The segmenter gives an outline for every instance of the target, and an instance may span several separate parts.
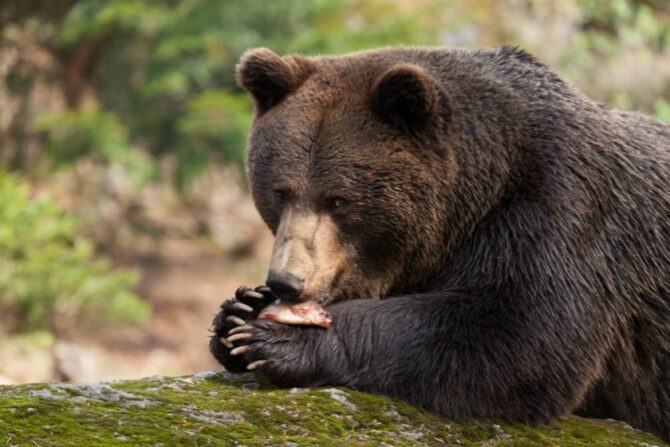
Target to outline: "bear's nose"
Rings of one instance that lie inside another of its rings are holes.
[[[304,289],[304,280],[291,273],[283,271],[278,271],[270,270],[266,283],[273,293],[281,299],[287,301],[298,301],[298,300]]]

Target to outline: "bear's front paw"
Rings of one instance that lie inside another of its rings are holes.
[[[247,324],[248,321],[255,319],[260,311],[275,299],[270,290],[267,286],[259,286],[254,289],[243,287],[238,288],[234,298],[224,301],[219,312],[214,319],[212,325],[213,334],[210,340],[210,350],[214,356],[229,372],[241,372],[245,370],[247,365],[239,355],[241,344],[247,335],[240,333],[237,329]]]
[[[241,344],[230,351],[231,356],[241,358],[247,370],[257,369],[273,383],[279,386],[308,386],[312,384],[316,373],[315,362],[317,358],[315,353],[319,335],[326,330],[321,328],[287,325],[268,320],[261,319],[250,322],[244,325],[231,329],[229,339],[239,340]]]

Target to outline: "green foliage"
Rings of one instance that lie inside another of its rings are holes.
[[[670,84],[662,74],[654,71],[664,69],[662,64],[655,68],[653,62],[656,58],[660,61],[662,56],[670,54],[670,9],[665,1],[615,0],[604,2],[600,0],[580,0],[579,5],[581,31],[574,34],[569,46],[565,51],[560,66],[571,78],[586,78],[594,91],[601,99],[619,108],[653,111],[655,101],[654,96],[660,94],[670,95]],[[648,65],[645,75],[645,86],[636,88],[617,86],[617,79],[638,71]]]
[[[191,179],[199,174],[213,156],[224,162],[234,162],[241,166],[244,162],[244,149],[251,120],[251,108],[249,98],[245,95],[222,90],[212,90],[194,96],[188,100],[184,113],[176,123],[177,130],[183,142],[177,149],[178,159],[183,161],[184,165],[178,173],[178,180],[182,183]]]
[[[40,118],[34,128],[45,131],[47,152],[58,164],[69,163],[81,156],[96,155],[102,162],[117,161],[133,166],[136,156],[122,154],[139,146],[155,157],[169,154],[176,156],[179,181],[184,182],[198,174],[212,161],[243,163],[246,134],[251,118],[251,105],[235,84],[234,66],[242,52],[250,47],[267,46],[278,52],[341,53],[377,46],[399,44],[428,44],[435,41],[438,23],[428,14],[402,14],[400,5],[390,0],[319,0],[307,2],[250,0],[245,2],[210,0],[195,0],[146,2],[135,0],[92,0],[73,2],[62,17],[56,20],[56,31],[45,39],[49,47],[56,48],[68,56],[64,63],[92,54],[92,43],[102,43],[98,60],[90,56],[88,63],[95,66],[90,75],[103,109],[97,112],[64,112]],[[412,11],[421,12],[423,6],[413,6]]]
[[[115,114],[108,112],[84,109],[80,111],[49,114],[42,115],[34,123],[34,130],[44,133],[45,137],[44,151],[56,166],[68,165],[73,163],[84,156],[88,156],[100,162],[121,164],[128,169],[130,177],[139,183],[150,179],[153,173],[152,166],[148,158],[130,145],[127,136],[127,130],[119,121]]]
[[[23,332],[45,329],[60,333],[84,321],[101,324],[139,321],[150,313],[147,304],[139,300],[130,290],[137,280],[133,272],[120,269],[112,270],[106,261],[93,257],[93,245],[75,234],[77,227],[73,219],[62,215],[53,201],[45,197],[30,199],[27,185],[12,176],[0,171],[0,316],[0,323],[7,325],[7,329]]]
[[[665,121],[670,122],[670,101],[662,99],[663,98],[658,98],[654,104],[654,113],[657,118]]]
[[[251,108],[234,82],[234,66],[244,49],[266,45],[278,53],[335,54],[388,45],[497,45],[514,42],[532,51],[557,68],[591,96],[622,108],[637,109],[664,116],[662,98],[670,98],[670,86],[664,73],[670,48],[670,8],[667,0],[563,0],[504,2],[490,0],[418,0],[413,2],[386,0],[239,1],[227,0],[78,0],[58,2],[14,2],[5,14],[20,32],[10,26],[0,30],[0,36],[34,41],[22,52],[31,56],[35,44],[54,56],[53,89],[67,87],[90,101],[71,100],[67,110],[32,122],[34,113],[21,112],[15,129],[41,129],[48,158],[65,167],[80,156],[93,156],[102,163],[123,163],[138,181],[153,175],[138,155],[139,150],[157,159],[168,154],[177,159],[177,179],[182,183],[199,174],[212,161],[242,163]],[[21,98],[28,98],[45,65],[35,64],[31,73],[28,56],[25,63],[17,64],[3,77],[7,88]],[[0,162],[11,159],[10,166],[25,168],[26,162],[18,153],[31,153],[29,137],[10,139],[5,145],[0,131]],[[81,103],[99,104],[99,111],[81,110]],[[15,151],[6,147],[24,145]]]

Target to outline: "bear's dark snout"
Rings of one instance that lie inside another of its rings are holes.
[[[304,289],[304,280],[289,272],[271,270],[266,281],[267,286],[271,289],[274,295],[285,301],[298,301]]]

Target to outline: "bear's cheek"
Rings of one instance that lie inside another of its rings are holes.
[[[380,207],[375,210],[361,211],[359,220],[345,224],[341,228],[341,238],[349,259],[343,273],[333,285],[333,293],[353,298],[366,297],[376,298],[383,295],[394,282],[396,277],[400,274],[404,265],[403,261],[413,239],[407,234],[408,223],[404,216],[400,215],[396,216],[388,211],[379,212],[387,208]]]

